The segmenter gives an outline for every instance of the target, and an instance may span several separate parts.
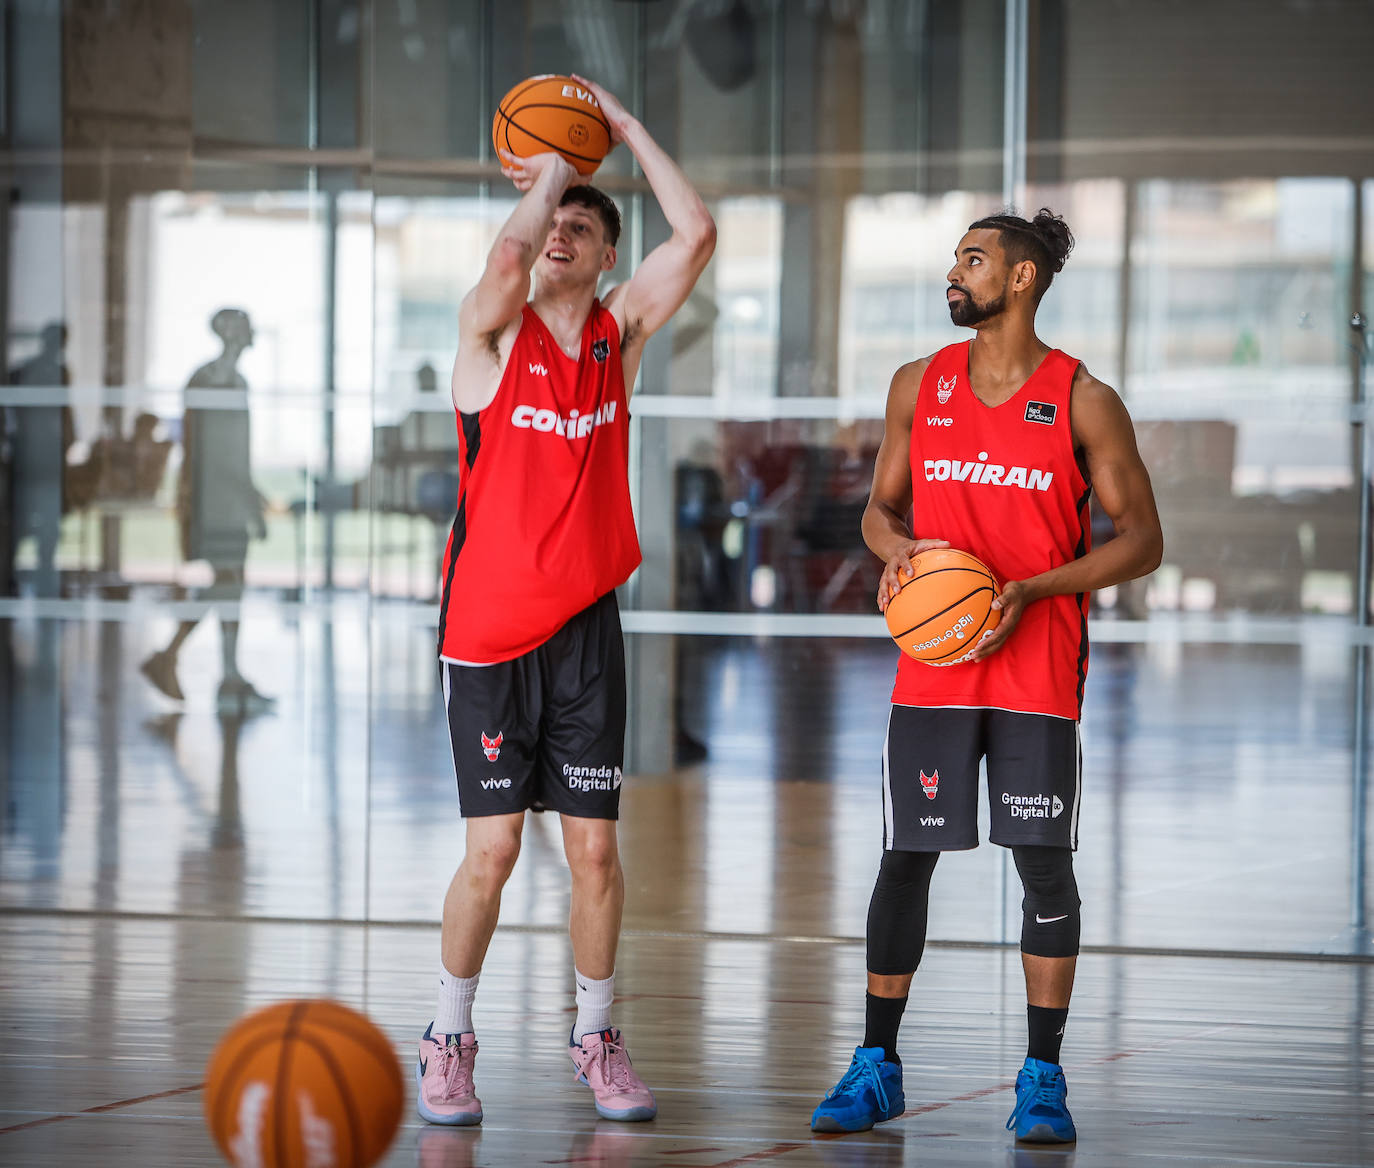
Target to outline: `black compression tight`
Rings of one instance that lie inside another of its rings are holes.
[[[883,976],[896,976],[913,973],[921,961],[926,941],[930,884],[939,852],[884,851],[870,902],[867,926],[867,971]],[[1072,854],[1068,849],[1022,845],[1010,849],[1024,888],[1021,948],[1024,953],[1051,958],[1072,957],[1078,954],[1081,923],[1078,892],[1072,868]]]
[[[878,975],[901,975],[915,972],[922,956],[926,938],[930,881],[939,856],[938,852],[885,851],[870,902],[867,927],[867,970]]]

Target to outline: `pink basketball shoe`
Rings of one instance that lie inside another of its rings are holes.
[[[653,1119],[656,1114],[656,1102],[653,1095],[633,1068],[620,1031],[613,1028],[599,1032],[586,1034],[579,1043],[570,1041],[569,1052],[576,1069],[578,1080],[588,1085],[594,1093],[596,1110],[603,1118],[624,1121],[640,1121]]]
[[[416,1065],[417,1109],[421,1117],[431,1123],[447,1125],[472,1125],[480,1123],[483,1117],[481,1103],[474,1093],[473,1072],[478,1045],[473,1033],[434,1035],[432,1022],[419,1042],[419,1057]]]

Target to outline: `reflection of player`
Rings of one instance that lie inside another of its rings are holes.
[[[715,225],[681,171],[612,95],[587,82],[619,141],[627,143],[643,170],[673,232],[603,303],[596,295],[599,276],[615,266],[620,214],[607,195],[582,184],[569,164],[553,153],[522,159],[506,154],[504,172],[524,195],[496,238],[481,279],[459,309],[460,345],[451,382],[460,440],[458,509],[443,566],[439,647],[462,815],[466,816],[466,854],[444,901],[439,1011],[420,1044],[418,1110],[431,1123],[472,1124],[482,1117],[471,1079],[476,1046],[470,1011],[480,969],[497,921],[500,897],[519,852],[526,808],[558,810],[571,878],[570,930],[575,968],[577,1015],[568,1047],[580,1079],[592,1088],[600,1115],[623,1120],[651,1118],[657,1108],[610,1021],[612,986],[624,891],[616,834],[625,730],[624,652],[615,593],[640,561],[627,480],[627,400],[647,339],[682,304],[713,251]]]
[[[37,569],[32,580],[35,596],[55,596],[59,592],[56,556],[63,502],[63,480],[66,452],[75,439],[70,406],[34,406],[14,408],[11,437],[14,465],[13,517],[15,542],[31,534],[37,542]],[[62,323],[50,323],[41,330],[41,352],[9,372],[11,384],[55,391],[71,383],[63,355],[68,331]]]
[[[999,627],[977,646],[969,663],[940,669],[901,657],[884,753],[884,848],[867,927],[868,994],[865,1038],[844,1076],[812,1115],[815,1130],[858,1131],[901,1113],[904,1101],[896,1035],[924,944],[930,880],[940,852],[977,847],[978,762],[987,757],[992,842],[1010,847],[1025,890],[1021,944],[1028,1002],[1029,1049],[1016,1084],[1017,1104],[1008,1123],[1020,1140],[1066,1142],[1075,1139],[1059,1057],[1079,946],[1080,916],[1071,852],[1076,846],[1079,787],[1078,725],[1087,660],[1086,594],[1153,570],[1161,559],[1162,537],[1149,478],[1137,451],[1132,425],[1117,395],[1073,359],[1039,341],[1034,326],[1036,306],[1073,245],[1064,221],[1043,210],[1031,221],[1003,214],[976,221],[958,245],[947,298],[953,323],[975,328],[975,338],[900,368],[893,378],[863,531],[868,547],[885,562],[877,603],[884,610],[917,552],[949,542],[980,557],[1005,579]],[[1092,490],[1117,526],[1117,538],[1092,551],[1086,506]]]
[[[245,311],[226,307],[214,314],[210,325],[225,345],[220,356],[196,371],[187,388],[241,391],[243,401],[234,408],[190,408],[185,411],[183,426],[183,457],[178,493],[178,509],[184,558],[209,561],[215,578],[205,597],[236,602],[242,595],[249,537],[265,538],[264,500],[251,479],[251,432],[245,381],[235,368],[243,350],[253,343],[253,329]],[[238,620],[221,619],[222,677],[216,701],[221,712],[247,714],[269,709],[273,700],[259,693],[240,673],[237,662]],[[141,670],[160,691],[178,701],[184,697],[175,672],[179,650],[200,618],[182,622],[168,647],[144,660]]]

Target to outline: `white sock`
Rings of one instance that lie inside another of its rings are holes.
[[[469,978],[462,978],[452,975],[441,964],[440,977],[440,990],[433,1030],[434,1034],[459,1034],[473,1031],[472,1016],[472,1006],[480,974]]]
[[[573,1040],[579,1043],[585,1034],[610,1029],[614,975],[604,980],[593,980],[575,970],[577,1016],[573,1031]]]

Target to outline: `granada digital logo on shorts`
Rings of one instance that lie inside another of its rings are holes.
[[[1056,795],[1048,797],[1040,794],[1027,796],[1004,793],[1001,798],[1004,805],[1010,807],[1012,819],[1032,819],[1057,818],[1065,809],[1062,799]]]
[[[622,772],[620,766],[575,766],[566,763],[561,769],[570,789],[583,793],[594,791],[608,791],[618,789],[622,783]]]

